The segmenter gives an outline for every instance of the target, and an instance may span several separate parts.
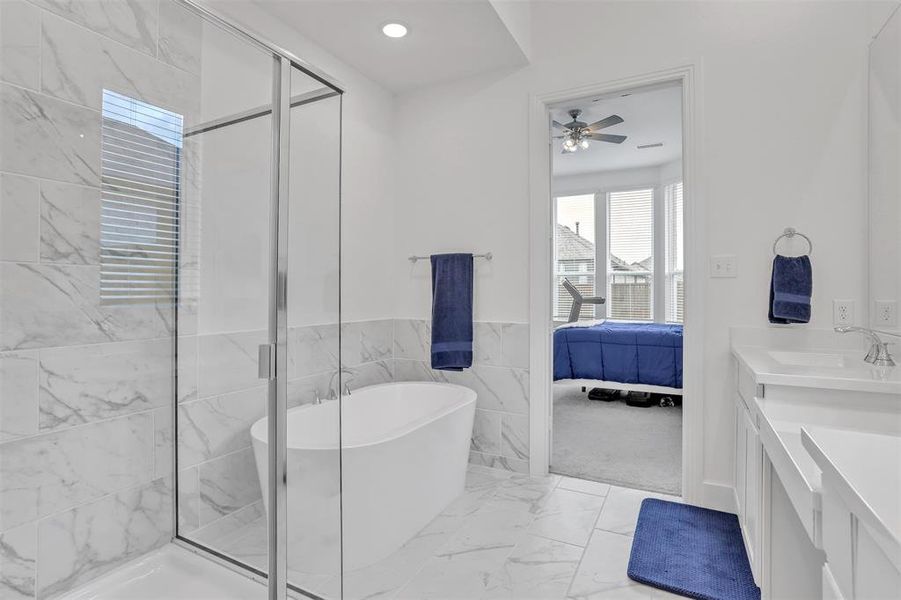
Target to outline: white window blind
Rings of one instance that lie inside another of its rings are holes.
[[[653,248],[654,230],[654,188],[612,192],[607,194],[608,226],[608,254],[607,293],[608,315],[611,319],[637,321],[653,319],[653,288],[654,266]]]
[[[572,297],[563,286],[564,276],[585,296],[595,296],[596,279],[595,194],[578,195],[557,197],[555,205],[556,218],[555,231],[555,261],[554,318],[558,320],[567,320],[572,304]],[[580,319],[595,319],[595,305],[584,305],[580,314]]]
[[[175,300],[178,255],[180,156],[182,144],[183,120],[181,115],[108,90],[104,90],[102,110],[101,165],[102,176],[101,251],[101,301],[105,303],[137,303]]]
[[[666,318],[668,322],[682,323],[684,308],[684,261],[683,204],[683,185],[681,181],[665,186],[666,244]]]

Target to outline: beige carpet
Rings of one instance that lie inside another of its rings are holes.
[[[551,472],[637,489],[681,495],[681,437],[682,411],[680,407],[663,408],[659,407],[644,408],[627,406],[623,401],[607,402],[589,400],[579,387],[568,384],[554,384],[553,450]]]

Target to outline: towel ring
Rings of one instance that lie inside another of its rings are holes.
[[[808,255],[812,254],[812,242],[810,238],[804,234],[799,232],[794,227],[786,227],[782,234],[777,237],[773,245],[773,254],[777,256],[777,247],[780,240],[784,238],[792,238],[796,236],[799,236],[807,242],[808,246]]]

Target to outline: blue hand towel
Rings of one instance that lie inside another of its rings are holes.
[[[460,371],[472,365],[473,322],[472,318],[473,298],[473,254],[442,254],[431,256],[433,307],[432,314],[431,364],[433,369]]]
[[[778,255],[774,258],[772,271],[770,293],[769,322],[774,323],[786,324],[797,323],[806,323],[810,321],[812,286],[812,269],[809,256],[789,257]]]

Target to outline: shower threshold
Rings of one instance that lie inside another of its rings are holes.
[[[66,595],[62,596],[61,600],[261,600],[267,596],[265,586],[174,544],[169,544],[126,564]]]

